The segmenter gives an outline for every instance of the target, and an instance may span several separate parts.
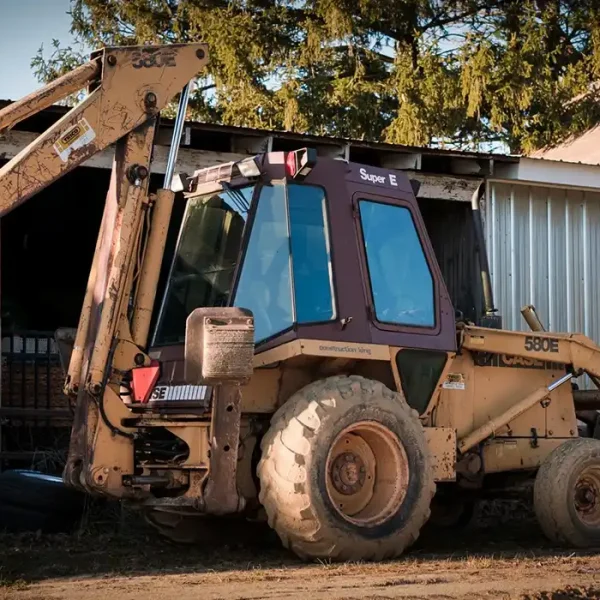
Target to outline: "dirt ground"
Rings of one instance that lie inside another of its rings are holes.
[[[483,516],[466,530],[458,532],[425,531],[416,546],[400,560],[377,564],[303,564],[272,541],[248,531],[238,543],[226,545],[222,543],[191,548],[172,545],[157,537],[152,531],[122,523],[118,531],[104,532],[98,525],[83,534],[67,536],[0,536],[0,599],[29,600],[63,599],[68,600],[165,600],[230,600],[265,599],[308,600],[409,598],[414,599],[508,599],[533,600],[600,599],[600,553],[568,551],[552,547],[543,539],[535,522],[530,517],[487,520]]]

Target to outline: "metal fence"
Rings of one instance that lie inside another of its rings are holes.
[[[72,415],[67,398],[62,392],[64,377],[56,343],[52,333],[28,331],[21,333],[2,336],[2,362],[0,408],[0,470],[8,468],[39,468],[49,472],[60,470],[66,454]]]

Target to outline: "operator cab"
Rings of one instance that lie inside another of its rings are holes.
[[[204,169],[184,178],[183,189],[187,202],[162,302],[159,306],[151,353],[163,363],[173,363],[167,374],[172,383],[180,379],[186,318],[196,308],[204,306],[236,306],[249,309],[254,313],[256,354],[298,339],[316,342],[326,352],[331,345],[343,352],[349,343],[361,344],[368,353],[375,344],[444,352],[456,349],[454,311],[419,210],[411,184],[404,173],[319,157],[308,150],[268,153],[237,162]]]

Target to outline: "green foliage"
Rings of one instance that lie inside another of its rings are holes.
[[[418,145],[432,144],[463,148],[481,148],[483,144],[506,144],[515,153],[552,143],[588,127],[600,117],[599,105],[589,86],[600,77],[600,4],[591,0],[72,0],[72,33],[88,46],[204,41],[210,48],[210,66],[192,97],[191,116],[204,121]],[[49,81],[82,60],[81,56],[56,44],[48,60],[41,53],[33,62],[40,80]]]
[[[32,58],[30,65],[34,73],[39,81],[46,82],[51,81],[65,74],[85,62],[86,57],[76,51],[71,47],[61,48],[59,40],[53,38],[51,47],[52,49],[50,55],[46,58],[44,55],[44,48],[42,44],[35,57]],[[72,95],[63,100],[58,104],[73,105],[83,97],[83,91]]]

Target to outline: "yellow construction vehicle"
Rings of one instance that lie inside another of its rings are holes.
[[[404,173],[316,156],[312,149],[267,153],[173,178],[176,156],[191,81],[206,65],[209,51],[202,43],[160,47],[105,48],[93,55],[91,61],[37,93],[0,111],[0,130],[87,85],[89,96],[0,170],[0,216],[97,152],[116,142],[112,178],[64,389],[77,402],[64,481],[78,489],[135,503],[164,535],[191,542],[195,525],[208,514],[266,518],[286,546],[305,559],[376,560],[399,555],[414,542],[430,515],[432,501],[498,494],[516,482],[534,482],[534,505],[543,531],[556,542],[579,547],[600,543],[600,439],[579,437],[573,379],[585,373],[597,384],[600,377],[600,347],[583,335],[546,333],[530,308],[525,311],[532,332],[503,331],[492,317],[479,324],[458,322],[409,180]],[[183,87],[164,187],[155,194],[147,193],[157,115]],[[163,252],[175,192],[185,195],[186,207],[173,257]],[[156,294],[161,268],[166,275],[165,293]]]

